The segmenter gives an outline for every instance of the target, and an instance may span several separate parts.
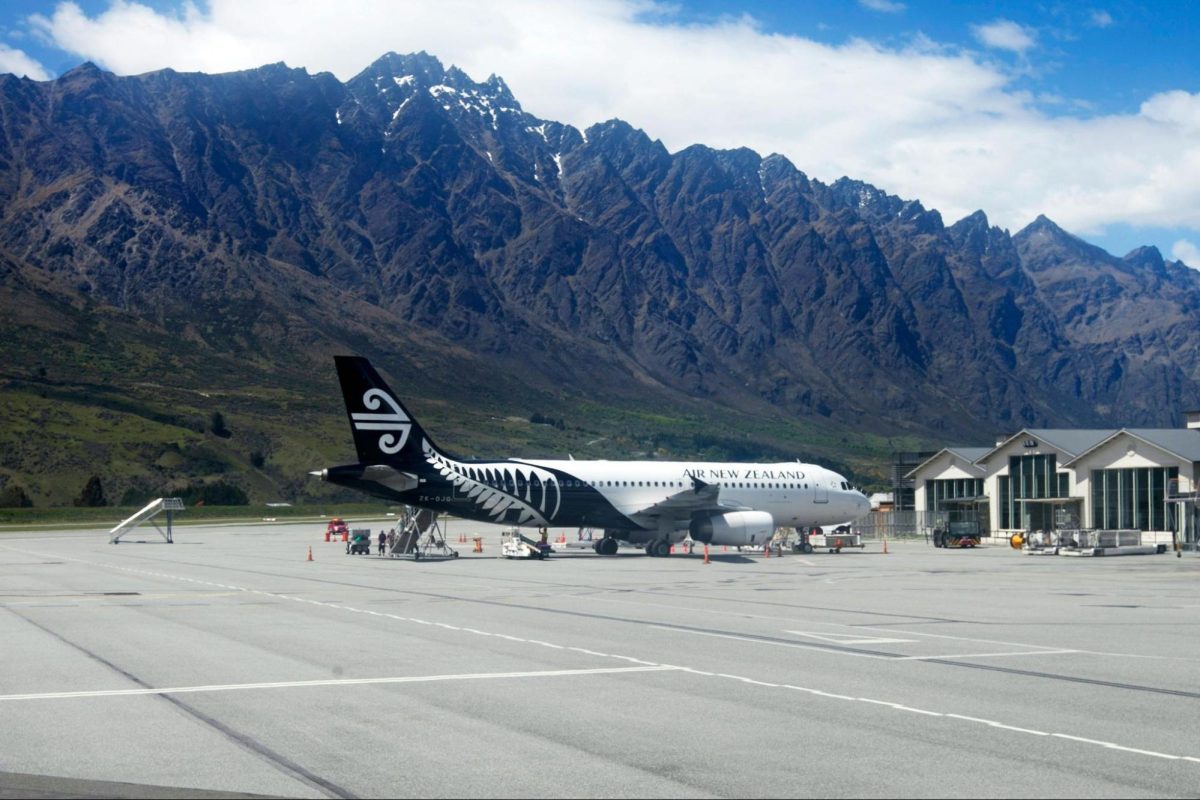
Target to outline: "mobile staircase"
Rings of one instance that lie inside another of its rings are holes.
[[[172,528],[174,512],[184,510],[184,505],[182,499],[177,497],[155,499],[133,515],[120,523],[110,531],[110,544],[118,544],[123,536],[147,522],[154,526],[167,543],[173,543]],[[166,512],[166,530],[164,531],[153,518],[162,512]]]
[[[458,557],[458,552],[447,546],[445,532],[436,512],[406,506],[388,555],[393,558],[399,558],[417,560],[442,560]]]

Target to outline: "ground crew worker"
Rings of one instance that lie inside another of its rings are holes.
[[[378,555],[382,555],[384,554],[387,538],[385,531],[381,530],[379,534],[378,541]]]

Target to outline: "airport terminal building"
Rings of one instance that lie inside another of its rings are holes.
[[[1190,548],[1197,544],[1200,461],[1200,411],[1186,413],[1186,427],[1175,429],[1026,429],[1000,440],[993,448],[949,447],[926,459],[907,475],[914,481],[916,511],[921,512],[928,528],[950,513],[977,515],[986,535],[1005,538],[1015,533],[1064,529],[1141,530],[1144,543],[1171,542],[1173,533]]]

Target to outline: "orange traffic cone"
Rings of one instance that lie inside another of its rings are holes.
[[[311,546],[308,547],[307,561],[313,561],[313,557],[312,550]]]
[[[770,558],[770,546],[769,544],[764,547],[765,555],[766,558]]]
[[[704,546],[704,559],[703,564],[710,564],[709,554],[709,550],[707,542]]]

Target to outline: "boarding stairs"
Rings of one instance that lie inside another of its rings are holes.
[[[123,536],[147,522],[153,525],[167,543],[173,543],[172,528],[174,512],[184,510],[184,505],[182,499],[177,497],[155,499],[133,515],[120,523],[110,531],[110,544],[118,544]],[[165,511],[166,517],[166,530],[164,531],[153,518]]]
[[[410,558],[416,560],[424,558],[455,558],[458,554],[446,544],[446,536],[436,512],[406,506],[397,526],[396,536],[389,549],[389,556],[396,558]]]

